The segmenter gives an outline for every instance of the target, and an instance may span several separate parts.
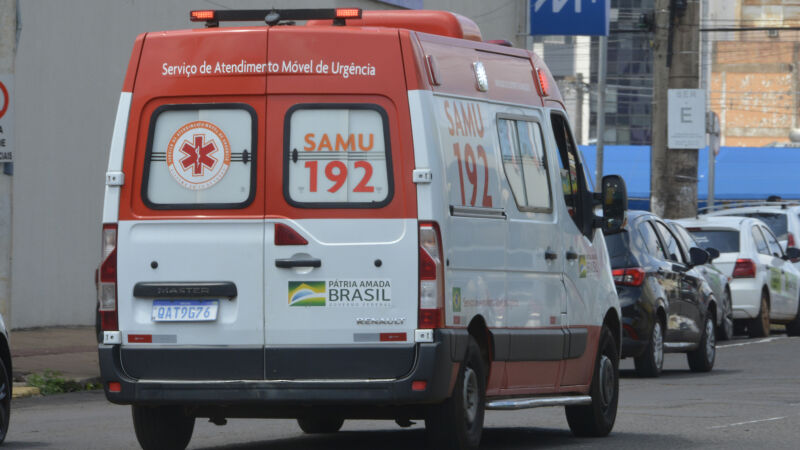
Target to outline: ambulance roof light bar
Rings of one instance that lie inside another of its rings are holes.
[[[275,25],[282,21],[332,20],[334,25],[345,25],[345,19],[360,19],[363,11],[359,8],[329,8],[327,9],[292,9],[250,10],[194,10],[190,12],[190,20],[194,22],[205,22],[207,27],[217,27],[222,22],[264,21],[270,26]]]

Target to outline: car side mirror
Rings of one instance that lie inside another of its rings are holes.
[[[624,227],[628,205],[627,189],[624,179],[618,175],[605,175],[602,180],[602,202],[603,216],[600,223],[603,233],[607,235],[620,232]]]
[[[704,249],[708,252],[709,256],[708,262],[711,263],[715,259],[719,257],[720,256],[720,252],[716,249],[712,247],[711,247]]]
[[[784,257],[785,260],[794,260],[800,258],[800,249],[799,249],[795,247],[788,247],[786,251]]]
[[[691,266],[695,266],[702,265],[708,262],[710,257],[709,252],[697,247],[693,247],[689,249],[690,262]]]

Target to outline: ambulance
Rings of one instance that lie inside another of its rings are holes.
[[[480,443],[485,410],[513,410],[544,406],[565,406],[568,425],[576,435],[603,436],[612,430],[617,412],[620,311],[602,232],[618,232],[625,218],[627,196],[622,178],[608,175],[593,194],[556,84],[543,61],[531,52],[484,40],[474,21],[443,11],[362,11],[358,9],[192,11],[190,17],[206,28],[141,34],[135,41],[118,107],[106,175],[98,304],[102,330],[99,357],[105,394],[112,403],[131,405],[135,433],[142,448],[186,448],[198,417],[223,426],[229,418],[294,418],[305,433],[336,433],[346,419],[389,419],[404,427],[423,420],[430,443],[442,448],[476,448]],[[254,21],[253,26],[219,26],[230,21]]]

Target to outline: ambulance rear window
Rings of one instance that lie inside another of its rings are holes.
[[[151,119],[143,178],[142,199],[148,207],[155,209],[223,209],[244,207],[252,202],[255,192],[256,166],[254,159],[256,144],[256,113],[250,106],[241,104],[186,104],[182,105],[167,105],[157,108]]]
[[[286,113],[284,141],[285,148],[284,165],[284,194],[288,203],[299,207],[338,208],[375,208],[385,206],[391,199],[393,191],[387,113],[377,105],[367,104],[303,104],[294,106]]]

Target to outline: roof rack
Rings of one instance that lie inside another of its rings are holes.
[[[326,9],[268,9],[260,10],[194,10],[190,12],[190,20],[194,22],[205,22],[206,27],[218,27],[220,22],[262,21],[271,26],[283,21],[308,20],[333,20],[334,25],[345,25],[345,19],[360,19],[363,11],[359,8],[328,8]]]
[[[752,201],[748,200],[746,201],[734,201],[726,202],[704,207],[698,209],[698,214],[705,212],[712,212],[717,210],[721,210],[745,207],[774,206],[780,206],[783,210],[791,206],[800,206],[800,200],[763,201],[756,200]]]

